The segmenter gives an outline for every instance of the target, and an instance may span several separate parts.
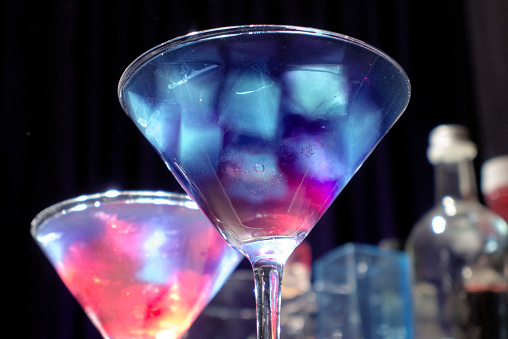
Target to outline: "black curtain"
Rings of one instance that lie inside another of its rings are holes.
[[[433,204],[432,170],[426,159],[427,135],[434,126],[443,123],[459,123],[469,127],[473,138],[479,145],[478,166],[489,157],[508,153],[508,124],[504,114],[508,94],[507,1],[443,1],[433,4],[422,1],[369,0],[261,0],[249,1],[215,0],[201,1],[67,0],[41,1],[5,0],[0,7],[1,51],[0,129],[4,201],[2,206],[6,271],[2,272],[7,309],[3,327],[21,338],[100,338],[99,334],[90,324],[29,235],[30,220],[43,208],[67,198],[113,189],[144,189],[182,191],[162,162],[123,112],[116,97],[117,83],[124,69],[142,52],[160,43],[188,32],[223,26],[263,23],[309,26],[347,34],[378,47],[398,61],[407,72],[412,82],[412,98],[407,111],[367,161],[308,237],[315,258],[348,241],[376,243],[384,239],[396,239],[403,243],[416,220]]]

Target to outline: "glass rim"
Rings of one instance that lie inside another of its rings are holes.
[[[153,203],[180,206],[182,206],[198,210],[198,206],[187,194],[161,191],[139,190],[125,190],[121,191],[113,190],[99,193],[87,194],[64,200],[49,206],[42,210],[35,216],[31,222],[30,233],[34,238],[39,227],[47,221],[55,217],[87,208],[97,203],[122,202],[127,204],[140,203]],[[81,209],[76,207],[83,205]]]
[[[117,94],[123,108],[122,90],[134,73],[144,64],[163,51],[168,50],[186,44],[192,43],[205,38],[209,38],[235,36],[243,34],[278,33],[303,34],[322,36],[336,39],[351,43],[371,51],[392,64],[396,68],[408,79],[407,75],[403,68],[391,57],[380,49],[354,37],[326,30],[308,27],[288,25],[257,24],[249,25],[228,26],[192,32],[185,35],[179,36],[159,44],[144,52],[128,65],[122,74],[118,83]]]

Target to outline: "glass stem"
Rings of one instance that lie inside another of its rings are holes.
[[[252,263],[254,273],[257,314],[257,327],[258,339],[278,339],[280,332],[281,289],[284,264],[273,260],[259,260]]]

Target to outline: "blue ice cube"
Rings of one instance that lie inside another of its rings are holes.
[[[285,176],[278,167],[276,155],[269,153],[254,153],[233,147],[229,147],[225,151],[221,161],[221,166],[220,177],[229,196],[233,198],[247,199],[253,202],[269,201],[273,199],[279,199],[287,193],[287,180]]]
[[[131,91],[127,91],[127,99],[126,101],[128,106],[127,110],[132,119],[139,128],[146,128],[149,120],[152,114],[153,108],[150,100],[142,96]]]
[[[281,92],[279,85],[272,80],[268,74],[267,66],[258,64],[253,66],[246,70],[238,71],[232,71],[228,76],[223,102],[220,108],[219,125],[227,129],[232,129],[236,134],[245,135],[261,138],[267,140],[273,139],[277,130],[279,119],[279,108]]]
[[[145,263],[140,269],[137,273],[136,278],[139,280],[152,283],[165,284],[171,278],[171,274],[175,269],[171,264],[167,258],[156,257],[154,258],[147,258]]]
[[[161,104],[155,107],[143,133],[153,146],[160,152],[167,153],[175,149],[178,141],[178,134],[180,115],[178,106],[172,105]]]
[[[174,62],[170,63],[162,63],[158,64],[157,73],[157,87],[166,88],[170,90],[179,87],[183,87],[190,82],[203,77],[203,76],[219,69],[220,65],[214,63],[196,62]]]
[[[217,93],[221,82],[220,66],[216,64],[204,63],[177,63],[173,64],[165,65],[163,74],[160,78],[161,85],[167,87],[167,97],[179,105],[182,116],[182,120],[187,124],[198,125],[216,120]]]
[[[346,66],[341,65],[308,65],[304,66],[294,66],[284,73],[284,89],[287,94],[287,109],[292,113],[296,113],[301,114],[310,119],[327,118],[346,114],[349,95],[347,72]]]
[[[132,92],[127,92],[127,101],[129,105],[129,113],[132,117],[138,128],[152,145],[158,150],[165,153],[169,149],[174,149],[178,140],[177,138],[180,121],[180,110],[178,106],[172,102],[154,99],[149,99]]]
[[[178,156],[180,164],[183,169],[188,175],[197,174],[198,176],[209,175],[213,175],[217,170],[221,152],[223,135],[220,127],[212,124],[201,127],[195,127],[182,124],[180,132],[179,149]]]
[[[349,115],[345,122],[340,125],[341,130],[342,142],[346,158],[348,163],[348,167],[352,169],[357,169],[379,141],[381,136],[381,130],[384,129],[382,111],[375,105],[373,101],[364,96],[357,95],[363,98],[355,100],[351,105]]]
[[[143,250],[139,252],[143,255],[137,259],[143,262],[143,264],[137,273],[137,278],[144,281],[155,283],[163,283],[167,282],[175,268],[164,249],[170,244],[170,240],[163,229],[156,229],[151,232],[147,232],[146,237],[142,244]]]

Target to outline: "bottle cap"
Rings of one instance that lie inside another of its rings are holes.
[[[483,194],[488,194],[497,189],[501,187],[508,187],[508,155],[503,155],[492,158],[488,160],[482,165],[481,174],[481,187]]]
[[[474,159],[477,154],[477,149],[476,144],[471,141],[469,137],[469,131],[465,126],[450,124],[436,126],[429,134],[429,146],[427,152],[427,157],[432,164],[443,163],[451,163],[466,159]]]

